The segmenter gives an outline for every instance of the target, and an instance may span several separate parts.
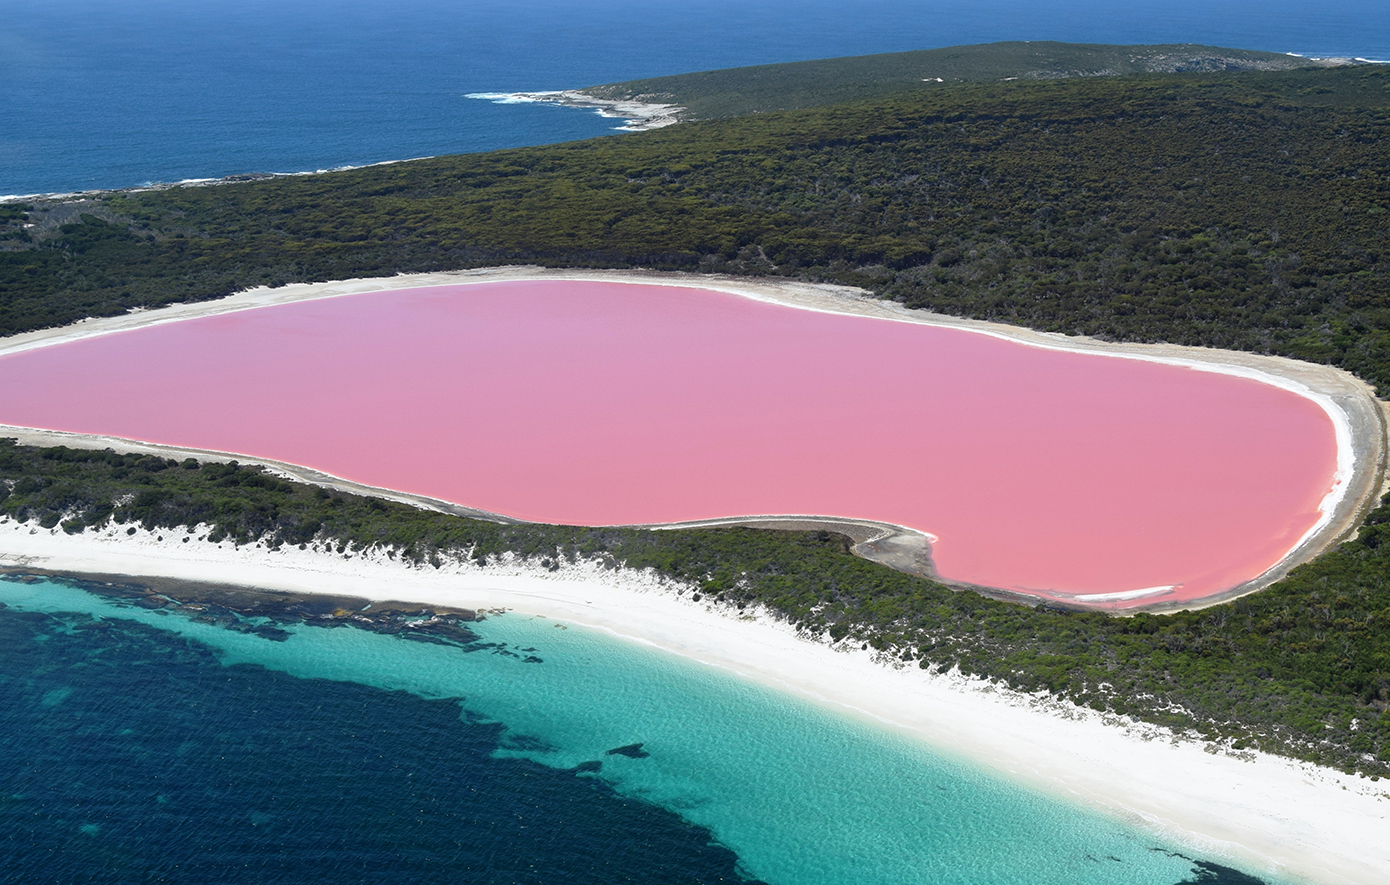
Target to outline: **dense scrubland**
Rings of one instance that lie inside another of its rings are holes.
[[[645,267],[852,283],[918,308],[1120,340],[1165,341],[1275,353],[1341,366],[1390,391],[1390,298],[1384,225],[1390,211],[1390,72],[1379,67],[1230,75],[1190,74],[955,87],[863,102],[689,124],[620,138],[407,163],[322,175],[0,205],[0,334],[164,304],[214,298],[251,286],[525,262],[552,266]],[[108,520],[163,528],[206,523],[223,542],[386,547],[423,567],[442,554],[486,559],[510,549],[544,564],[575,556],[597,557],[693,582],[724,605],[766,604],[812,633],[865,643],[922,667],[951,667],[1229,741],[1380,776],[1390,771],[1390,511],[1376,510],[1358,536],[1257,595],[1194,613],[1124,618],[1006,605],[857,560],[841,536],[732,529],[668,532],[490,524],[287,483],[251,468],[8,445],[0,449],[0,512],[72,533]]]
[[[682,120],[712,119],[851,102],[954,87],[967,83],[1119,76],[1146,73],[1180,73],[1261,70],[1287,70],[1311,65],[1310,60],[1282,54],[1190,44],[1144,45],[1079,44],[1048,41],[1017,41],[744,67],[666,76],[584,88],[583,93],[599,98],[679,105]]]

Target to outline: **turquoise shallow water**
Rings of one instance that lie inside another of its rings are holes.
[[[242,673],[247,665],[294,677],[307,710],[330,683],[377,689],[383,706],[363,705],[362,722],[400,714],[387,701],[404,697],[459,703],[465,722],[492,728],[491,764],[536,763],[581,785],[595,780],[620,796],[675,813],[733,851],[744,874],[769,882],[802,885],[821,883],[1066,883],[1076,885],[1256,881],[1231,870],[1200,868],[1152,836],[1088,810],[1022,788],[867,723],[856,722],[709,667],[591,631],[515,614],[491,618],[475,627],[482,641],[470,649],[408,641],[352,628],[288,627],[289,639],[278,641],[125,605],[61,584],[0,582],[5,612],[77,612],[115,623],[153,627],[140,634],[210,650],[207,666]],[[76,685],[45,686],[40,704],[62,709]],[[607,813],[578,793],[566,801],[579,820]],[[607,751],[639,743],[642,749],[626,756]]]

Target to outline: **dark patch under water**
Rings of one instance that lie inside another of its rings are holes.
[[[1193,876],[1176,885],[1266,885],[1262,880],[1233,868],[1207,861],[1196,860],[1185,855],[1169,852],[1173,855],[1193,862],[1194,868]]]
[[[0,881],[33,883],[215,882],[690,883],[744,882],[734,854],[671,812],[612,793],[601,781],[519,759],[491,757],[502,738],[502,725],[468,720],[456,700],[434,700],[347,683],[304,679],[250,665],[223,666],[208,647],[136,623],[10,611],[0,612]]]

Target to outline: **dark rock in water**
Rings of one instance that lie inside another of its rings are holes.
[[[477,642],[478,636],[460,623],[461,617],[453,614],[439,614],[427,611],[419,613],[428,616],[422,620],[414,613],[410,616],[393,611],[381,612],[358,612],[352,619],[353,625],[388,635],[394,635],[403,638],[449,645],[464,646]]]
[[[484,615],[476,610],[395,602],[373,603],[362,597],[286,592],[156,578],[133,579],[116,575],[91,575],[80,577],[42,570],[0,569],[5,579],[28,584],[55,575],[97,595],[123,601],[146,609],[175,611],[197,622],[261,636],[278,642],[292,635],[274,624],[246,624],[246,620],[268,620],[280,625],[304,625],[329,628],[349,626],[387,635],[451,646],[471,652],[480,646],[479,637],[464,624],[484,620]],[[527,662],[540,663],[540,658],[531,657]]]
[[[454,622],[465,622],[480,621],[486,619],[476,610],[459,608],[432,606],[428,607],[415,604],[392,601],[372,602],[366,609],[371,612],[378,613],[393,612],[402,615],[416,617],[424,617],[449,616]]]
[[[1206,861],[1201,861],[1182,853],[1161,848],[1149,848],[1153,851],[1192,862],[1194,867],[1191,876],[1175,885],[1268,885],[1265,881],[1232,868]]]
[[[608,750],[606,755],[620,755],[635,759],[648,757],[650,754],[644,750],[641,742],[632,744]]]
[[[268,624],[251,627],[243,632],[274,641],[282,642],[288,640],[292,634],[282,629]]]
[[[601,770],[602,766],[602,761],[592,760],[580,763],[572,769],[576,773],[580,773],[597,772]]]
[[[1177,885],[1267,885],[1264,881],[1235,869],[1218,864],[1204,861],[1194,861],[1194,876]]]
[[[147,586],[113,583],[97,586],[87,583],[85,588],[100,595],[128,599],[145,608],[171,608],[192,616],[195,621],[210,623],[282,642],[291,634],[270,625],[247,627],[240,619],[268,619],[282,625],[301,624],[317,627],[351,626],[387,635],[466,648],[477,642],[479,637],[463,624],[483,619],[477,611],[444,607],[436,608],[394,602],[374,604],[361,597],[280,592],[230,586],[176,582],[157,578]]]

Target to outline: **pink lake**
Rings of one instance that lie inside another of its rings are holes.
[[[344,478],[536,521],[588,525],[661,523],[734,516],[797,514],[863,518],[911,527],[934,535],[933,562],[944,579],[1060,599],[1173,585],[1171,593],[1129,601],[1093,600],[1117,607],[1203,598],[1256,578],[1283,557],[1316,522],[1338,465],[1334,426],[1324,410],[1307,398],[1254,380],[1145,361],[1047,350],[961,330],[799,310],[694,288],[544,280],[386,291],[276,306],[143,328],[0,357],[0,423],[116,436],[302,464]]]

